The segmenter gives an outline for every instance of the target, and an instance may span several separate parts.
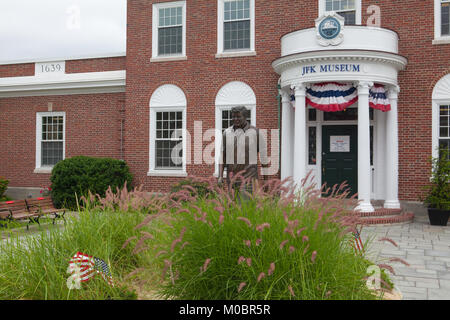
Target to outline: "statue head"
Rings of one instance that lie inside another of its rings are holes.
[[[247,120],[246,120],[249,114],[249,110],[246,107],[242,106],[236,106],[231,109],[231,115],[233,123],[234,126],[238,128],[243,128],[247,124]]]

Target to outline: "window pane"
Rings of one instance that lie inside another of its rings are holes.
[[[173,54],[177,54],[182,53],[182,27],[172,27],[168,28],[158,28],[158,55]]]
[[[317,114],[316,109],[308,109],[308,120],[311,121],[316,121],[317,117]]]
[[[227,22],[224,25],[224,50],[237,49],[249,49],[250,37],[250,20],[243,20],[245,21]]]
[[[450,17],[449,19],[450,13],[450,3],[442,3],[441,8],[441,34],[444,35],[450,35],[450,21],[449,23]]]
[[[355,25],[356,23],[356,12],[354,11],[350,11],[346,12],[339,12],[339,16],[340,15],[345,18],[345,25]]]
[[[450,161],[450,139],[440,139],[439,142],[439,149],[440,151],[439,156],[443,155],[442,154],[442,151],[447,150],[449,156],[448,158]]]
[[[63,159],[63,142],[43,142],[45,141],[41,142],[41,165],[44,166],[52,166]]]

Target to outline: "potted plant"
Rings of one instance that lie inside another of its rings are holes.
[[[428,208],[428,213],[431,226],[432,225],[446,226],[450,215],[450,165],[449,154],[447,150],[440,150],[440,157],[432,159],[432,172],[431,185],[428,187],[428,191],[424,199],[424,203]]]

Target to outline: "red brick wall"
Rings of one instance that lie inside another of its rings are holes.
[[[314,26],[314,20],[318,15],[318,1],[281,1],[256,0],[256,57],[216,59],[217,43],[217,1],[204,0],[187,3],[187,61],[150,63],[152,42],[152,4],[159,1],[137,0],[128,2],[127,67],[127,83],[126,138],[127,148],[126,159],[137,177],[137,182],[145,184],[146,188],[156,191],[168,189],[168,183],[179,179],[147,177],[149,146],[149,101],[152,93],[161,85],[169,83],[177,85],[185,92],[187,99],[187,129],[192,132],[194,120],[203,120],[203,130],[215,126],[214,101],[218,90],[229,81],[238,80],[249,84],[256,93],[257,101],[257,127],[270,129],[277,127],[277,116],[276,85],[278,77],[271,67],[271,62],[280,56],[280,37],[289,32]],[[417,200],[428,180],[430,167],[427,161],[431,153],[431,96],[433,87],[440,77],[449,72],[450,45],[432,45],[434,34],[434,8],[433,1],[388,0],[378,1],[363,0],[362,16],[364,25],[369,17],[367,11],[368,5],[379,5],[381,9],[382,26],[398,32],[400,39],[400,54],[409,58],[408,68],[400,73],[399,82],[401,89],[399,104],[400,187],[399,194],[402,200]],[[188,166],[189,174],[212,175],[213,166]],[[136,140],[136,135],[142,139]]]
[[[116,93],[112,94],[78,95],[7,98],[0,98],[0,137],[2,137],[2,151],[0,155],[0,175],[10,180],[9,187],[41,187],[49,184],[49,174],[33,174],[35,167],[36,144],[36,113],[48,111],[48,103],[53,102],[53,111],[64,111],[66,115],[66,158],[81,155],[103,157],[121,158],[120,149],[120,111],[125,106],[124,93]]]
[[[382,27],[391,29],[397,32],[400,38],[399,47],[399,54],[408,58],[407,69],[399,73],[399,83],[401,90],[399,97],[399,198],[407,200],[418,200],[423,191],[423,187],[429,183],[429,179],[431,167],[428,161],[431,156],[432,130],[432,91],[437,81],[446,74],[450,73],[450,44],[442,45],[431,45],[434,38],[434,1],[425,1],[391,0],[373,1],[363,0],[363,24],[369,16],[366,12],[369,5],[378,5],[381,9]]]
[[[67,60],[65,68],[66,73],[74,73],[95,72],[106,71],[125,70],[126,64],[126,57],[112,57],[110,58],[97,58],[93,59],[71,60]]]
[[[30,76],[34,76],[35,68],[35,67],[34,63],[29,63],[25,64],[20,64],[4,65],[0,65],[0,78],[7,77],[11,77]]]

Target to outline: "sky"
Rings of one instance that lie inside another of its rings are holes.
[[[35,60],[70,57],[95,56],[125,53],[126,49],[126,0],[0,0],[0,64],[10,61]]]

